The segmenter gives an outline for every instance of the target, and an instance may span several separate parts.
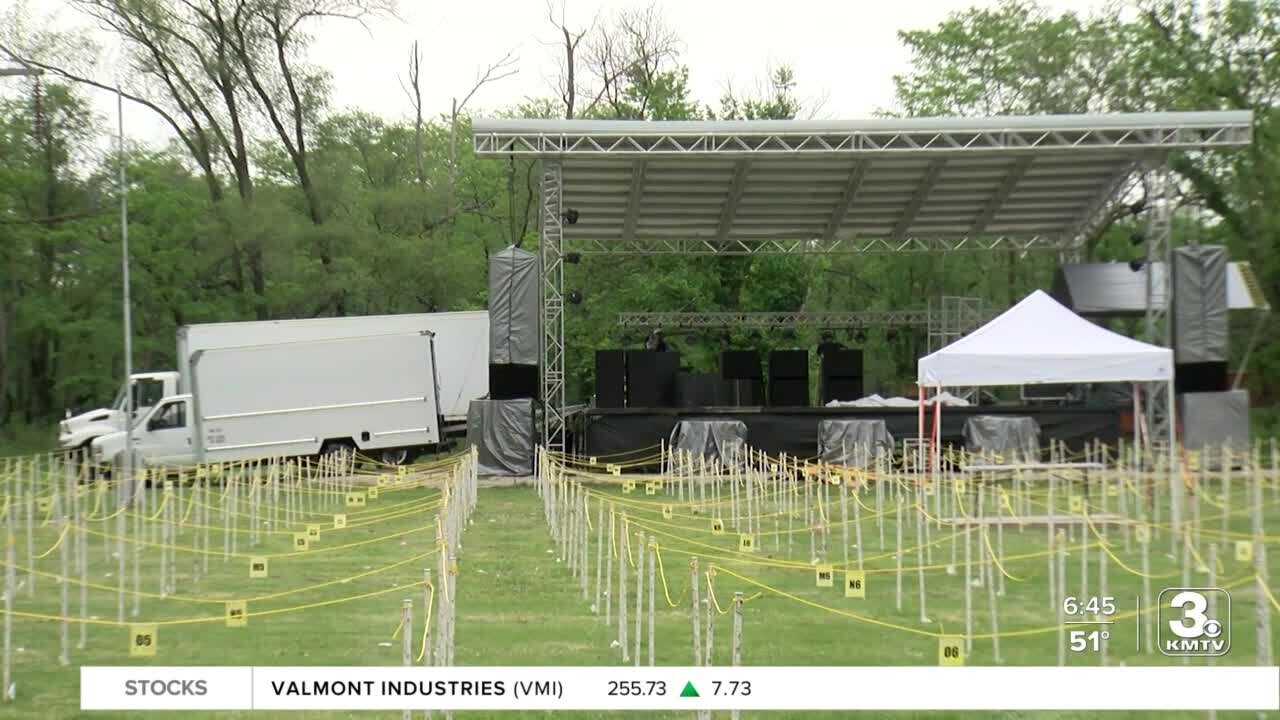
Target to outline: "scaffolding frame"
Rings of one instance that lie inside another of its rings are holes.
[[[1053,250],[1066,259],[1078,258],[1088,238],[1104,227],[1140,170],[1168,177],[1164,164],[1167,153],[1226,150],[1246,146],[1252,139],[1252,112],[1235,111],[972,118],[926,118],[828,122],[768,121],[684,122],[476,119],[472,126],[476,156],[506,159],[525,157],[541,161],[539,238],[542,258],[542,394],[544,405],[544,445],[555,452],[565,450],[564,258],[567,253],[719,255],[770,253],[1023,251]],[[1148,220],[1148,251],[1154,258],[1169,248],[1167,215]],[[1173,427],[1171,398],[1147,404],[1153,419]],[[1162,310],[1149,303],[1148,330],[1163,322]],[[579,221],[565,224],[567,207]]]

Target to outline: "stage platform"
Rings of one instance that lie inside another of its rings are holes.
[[[609,462],[625,463],[629,460],[656,456],[660,442],[669,440],[673,429],[679,421],[689,419],[736,419],[746,423],[749,445],[772,454],[784,453],[805,458],[816,456],[819,423],[826,419],[853,418],[883,419],[899,448],[903,439],[917,437],[918,408],[850,407],[790,408],[756,407],[703,407],[699,408],[589,408],[584,411],[582,434],[582,455],[610,458]],[[1121,407],[1014,405],[992,405],[975,407],[944,407],[942,415],[942,442],[963,447],[963,431],[966,420],[975,415],[1019,415],[1033,417],[1040,426],[1042,445],[1057,439],[1075,451],[1096,438],[1113,446],[1121,436],[1121,417],[1130,409]]]

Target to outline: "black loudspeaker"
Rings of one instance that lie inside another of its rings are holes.
[[[632,350],[626,352],[626,383],[627,407],[640,408],[674,407],[676,398],[676,377],[679,370],[680,353],[676,352],[661,352],[645,350]]]
[[[539,395],[540,378],[538,365],[516,364],[489,364],[489,379],[490,399],[501,400],[527,398],[537,399]]]
[[[809,382],[807,378],[771,378],[768,387],[769,405],[775,407],[809,407]]]
[[[626,354],[626,397],[628,407],[647,408],[658,406],[657,351],[639,350],[628,350]]]
[[[658,407],[676,407],[677,376],[680,370],[680,353],[672,351],[657,352],[656,364],[658,403]]]
[[[763,381],[759,379],[736,379],[726,381],[729,396],[724,404],[728,406],[745,407],[763,406],[765,401]]]
[[[822,354],[821,369],[824,378],[863,378],[863,353],[861,349],[841,349],[832,348]]]
[[[759,380],[763,377],[759,352],[752,350],[727,350],[721,352],[720,359],[721,378],[728,380],[736,380],[740,379]]]
[[[819,391],[821,404],[825,405],[834,400],[846,401],[860,399],[863,395],[863,353],[861,349],[828,348],[822,355]]]
[[[1223,392],[1229,390],[1229,374],[1226,362],[1201,362],[1199,363],[1181,363],[1175,364],[1175,391],[1180,394],[1185,393],[1210,393]]]
[[[852,401],[864,397],[863,378],[846,378],[836,377],[825,379],[822,389],[822,404],[824,405],[834,400],[841,401]]]
[[[771,382],[775,379],[807,379],[809,375],[808,352],[804,350],[776,350],[769,353],[769,377]]]
[[[595,360],[595,383],[596,407],[605,408],[621,408],[625,406],[626,396],[625,384],[626,380],[626,353],[622,350],[597,350]]]
[[[692,373],[680,372],[677,377],[677,406],[684,408],[711,407],[729,405],[731,396],[728,386],[730,381],[722,380],[717,373]]]
[[[809,405],[808,352],[803,350],[782,350],[771,352],[769,356],[768,405],[778,407],[805,407]]]

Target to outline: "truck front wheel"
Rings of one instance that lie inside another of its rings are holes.
[[[397,466],[406,464],[409,458],[409,452],[407,448],[395,448],[391,449],[386,449],[379,451],[379,459],[383,464]]]

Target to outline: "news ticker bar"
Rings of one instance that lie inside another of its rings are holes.
[[[1081,710],[1280,710],[1280,668],[1274,667],[492,667],[133,667],[81,667],[81,710],[383,710],[402,709],[481,710]]]

